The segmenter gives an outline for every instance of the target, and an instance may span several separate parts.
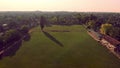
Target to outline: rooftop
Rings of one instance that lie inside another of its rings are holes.
[[[109,42],[110,43],[116,46],[116,45],[120,44],[120,41],[117,40],[107,35],[103,35],[103,38]]]

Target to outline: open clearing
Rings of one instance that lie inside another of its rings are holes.
[[[4,58],[0,60],[0,68],[120,68],[120,60],[118,59],[104,47],[89,36],[83,26],[76,25],[72,26],[57,26],[53,25],[55,26],[45,28],[45,32],[40,31],[40,28],[38,27],[34,28],[32,34],[31,32],[31,37],[30,41],[26,42],[23,42],[23,46],[22,44],[18,50],[17,50],[15,55],[13,56],[4,57]],[[56,31],[57,30],[59,31]]]

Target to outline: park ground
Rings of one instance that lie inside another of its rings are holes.
[[[104,47],[98,42],[95,41],[92,37],[87,34],[87,32],[84,27],[79,25],[67,26],[57,26],[55,25],[51,27],[46,27],[44,32],[41,31],[39,27],[33,28],[31,33],[31,37],[30,41],[24,42],[22,44],[16,52],[14,56],[9,56],[5,57],[0,60],[0,68],[120,68],[120,60],[112,54]]]

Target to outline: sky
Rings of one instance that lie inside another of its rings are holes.
[[[38,11],[36,10],[43,11],[70,11],[85,12],[120,12],[120,0],[0,0],[0,11]]]

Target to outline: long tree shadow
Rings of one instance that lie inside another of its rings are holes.
[[[60,46],[63,47],[63,44],[54,37],[47,32],[43,31],[42,31],[46,37],[47,37],[54,42]]]

